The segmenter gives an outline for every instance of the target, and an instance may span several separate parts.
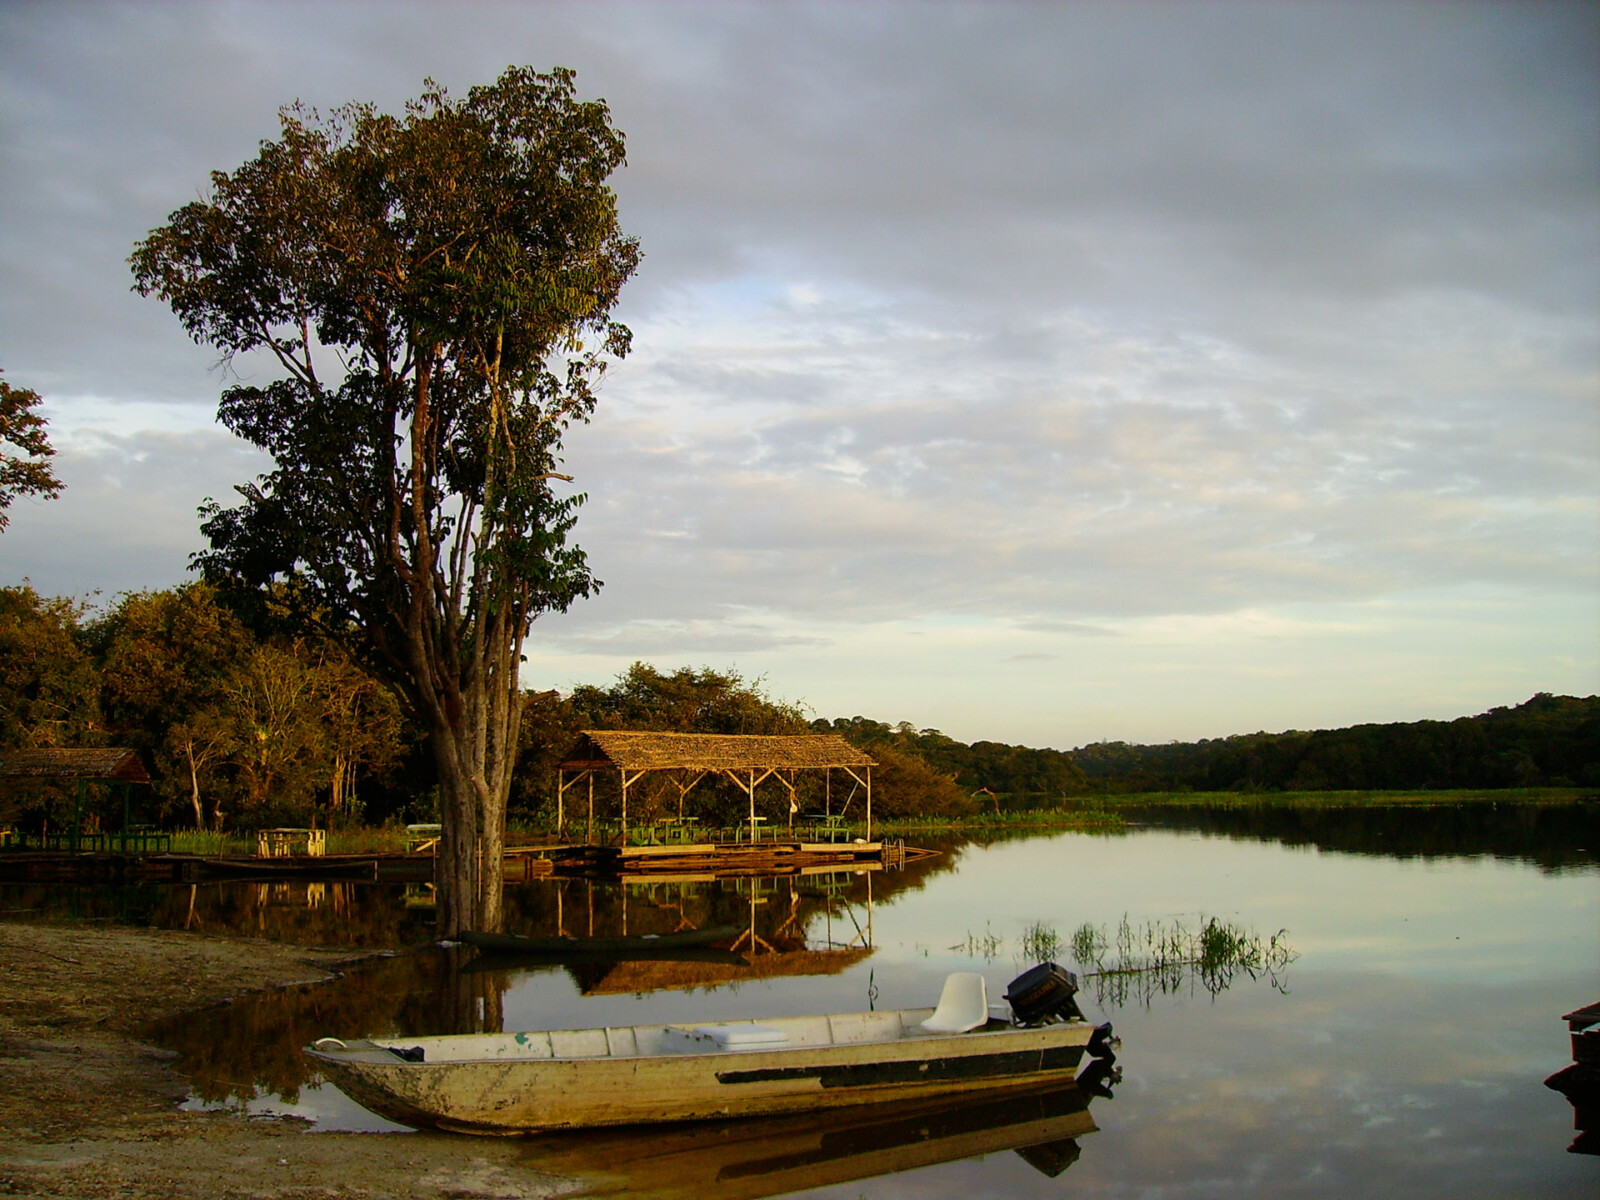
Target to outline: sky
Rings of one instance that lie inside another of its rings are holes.
[[[731,669],[821,717],[860,715],[976,739],[1062,748],[1463,716],[1534,695],[1600,692],[1600,4],[1541,3],[315,3],[0,3],[0,364],[9,383],[41,392],[64,494],[17,501],[0,540],[0,583],[95,600],[181,583],[202,540],[195,511],[268,465],[213,421],[225,375],[164,306],[130,291],[132,245],[276,134],[279,106],[367,100],[395,112],[431,77],[458,95],[513,63],[574,68],[581,98],[604,98],[628,141],[628,164],[615,178],[623,224],[645,253],[619,309],[635,348],[606,378],[595,420],[567,438],[566,466],[588,498],[577,532],[604,590],[534,625],[524,682],[536,688],[607,682],[633,661]]]

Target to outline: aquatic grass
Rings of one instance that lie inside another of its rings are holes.
[[[1192,930],[1180,920],[1133,923],[1125,913],[1112,934],[1087,922],[1076,930],[1068,942],[1075,962],[1094,985],[1098,1003],[1119,1007],[1136,1001],[1147,1007],[1156,995],[1193,993],[1197,984],[1215,998],[1241,975],[1251,979],[1265,978],[1277,991],[1287,992],[1286,967],[1299,956],[1287,942],[1287,930],[1281,930],[1267,938],[1217,917],[1201,916],[1198,928]]]
[[[949,947],[952,951],[960,952],[974,958],[981,957],[987,962],[997,957],[1005,942],[1004,936],[996,933],[986,924],[983,934],[979,935],[968,931],[964,940]]]
[[[254,854],[256,849],[254,834],[192,830],[179,830],[171,833],[170,849],[171,853],[209,857],[232,855]]]
[[[1042,921],[1035,921],[1024,930],[1020,939],[1021,958],[1035,962],[1046,962],[1055,960],[1060,954],[1063,945],[1060,936],[1051,925]]]

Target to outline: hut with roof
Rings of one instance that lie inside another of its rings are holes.
[[[120,832],[109,836],[124,850],[131,848],[146,849],[151,835],[130,825],[130,790],[133,785],[150,785],[149,777],[136,751],[122,748],[23,748],[0,750],[0,781],[73,784],[74,803],[70,826],[54,834],[42,830],[41,841],[48,848],[63,848],[75,852],[84,847],[106,843],[106,835],[85,833],[84,820],[88,805],[88,790],[91,785],[106,785],[120,792],[122,800],[122,822]]]
[[[585,732],[558,768],[558,821],[564,828],[569,791],[580,783],[588,784],[588,838],[594,840],[594,781],[614,776],[619,788],[622,834],[626,841],[629,790],[651,775],[667,776],[676,784],[679,818],[683,817],[684,802],[693,789],[708,778],[723,778],[732,782],[748,799],[748,820],[753,841],[758,825],[756,791],[771,779],[787,790],[790,820],[797,810],[797,778],[800,772],[824,772],[825,783],[837,769],[865,792],[866,839],[871,840],[871,773],[876,761],[837,735],[724,735],[598,730]],[[830,801],[827,819],[833,820]]]

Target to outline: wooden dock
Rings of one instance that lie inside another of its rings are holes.
[[[700,843],[665,845],[650,844],[617,846],[575,845],[548,852],[556,874],[598,875],[611,876],[664,873],[710,873],[715,876],[796,874],[808,868],[848,868],[859,865],[883,867],[886,847],[882,842],[833,843],[775,840],[752,843]]]

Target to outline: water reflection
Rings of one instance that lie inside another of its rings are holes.
[[[1534,863],[1548,871],[1600,864],[1600,802],[1498,805],[1494,803],[1393,805],[1345,808],[1277,805],[1119,808],[1129,821],[1150,827],[1193,831],[1232,838],[1314,846],[1322,850],[1400,858],[1467,857],[1486,856]]]
[[[711,875],[613,880],[549,879],[507,884],[503,899],[507,932],[583,938],[672,933],[688,928],[728,923],[755,930],[754,937],[781,940],[816,917],[827,927],[820,932],[830,942],[871,936],[865,924],[852,929],[851,920],[871,920],[861,906],[921,887],[929,876],[954,865],[932,857],[889,872],[861,865],[850,869],[781,877],[718,878]],[[0,883],[0,911],[16,915],[48,916],[268,939],[292,944],[400,949],[433,940],[436,907],[430,884],[339,880],[273,880],[178,884],[156,883],[108,884]]]
[[[751,981],[841,973],[871,955],[875,878],[865,873],[858,877],[653,881],[646,883],[546,880],[507,890],[508,925],[547,939],[570,939],[570,949],[535,954],[489,953],[463,945],[430,945],[353,967],[341,980],[243,996],[232,1004],[159,1022],[147,1029],[148,1038],[178,1053],[175,1067],[189,1077],[197,1100],[231,1107],[273,1094],[294,1105],[301,1089],[322,1080],[300,1048],[331,1032],[346,1037],[504,1032],[506,995],[540,976],[564,971],[581,997],[638,996],[653,992],[703,990]],[[259,923],[279,905],[296,913],[337,918],[355,907],[348,883],[247,884],[249,907]],[[726,935],[710,946],[656,949],[651,938],[704,928]]]
[[[1096,1131],[1086,1091],[1072,1085],[906,1104],[876,1105],[789,1117],[535,1136],[520,1156],[530,1170],[583,1180],[582,1186],[563,1195],[590,1197],[649,1196],[669,1200],[752,1200],[1011,1150],[1043,1175],[1057,1177],[1079,1158],[1077,1139]]]

